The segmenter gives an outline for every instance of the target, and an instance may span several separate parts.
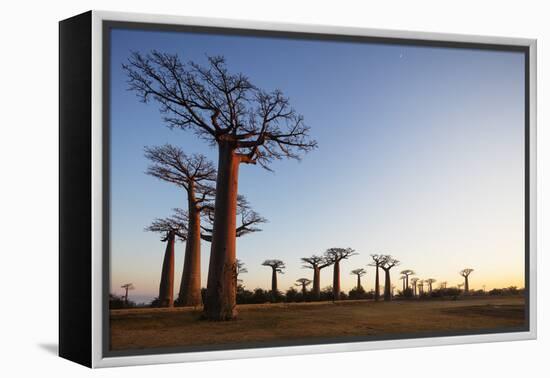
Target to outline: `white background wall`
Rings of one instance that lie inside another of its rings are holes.
[[[345,1],[304,1],[294,0],[254,1],[236,0],[205,1],[123,0],[115,1],[20,1],[2,2],[0,44],[0,178],[0,246],[0,368],[4,377],[31,376],[79,377],[92,375],[106,377],[130,375],[134,377],[183,376],[297,377],[302,376],[331,377],[349,376],[454,377],[504,377],[539,376],[548,371],[549,332],[547,291],[549,282],[546,264],[542,212],[549,209],[542,192],[549,180],[546,168],[550,147],[545,127],[549,100],[548,50],[544,49],[550,38],[548,1],[467,0],[453,1],[429,0]],[[57,340],[57,189],[57,107],[58,21],[89,9],[97,9],[217,17],[423,31],[511,36],[537,38],[539,42],[539,88],[538,95],[539,117],[539,215],[538,220],[539,240],[539,341],[439,347],[218,362],[109,369],[92,372],[55,356]]]

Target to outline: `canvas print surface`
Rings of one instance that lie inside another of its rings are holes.
[[[526,142],[525,53],[514,49],[354,39],[196,29],[165,30],[121,25],[109,29],[107,58],[108,76],[109,219],[107,340],[109,353],[127,354],[277,346],[519,331],[527,328],[525,202]]]

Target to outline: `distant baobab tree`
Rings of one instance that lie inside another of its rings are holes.
[[[407,288],[409,288],[409,276],[414,275],[415,273],[414,271],[410,269],[407,269],[402,271],[399,273],[405,276],[405,283],[404,290]]]
[[[187,239],[187,234],[184,230],[184,227],[171,219],[156,219],[145,229],[148,231],[161,233],[161,241],[166,243],[166,247],[163,260],[159,290],[159,294],[158,298],[160,307],[172,307],[174,303],[173,299],[174,273],[174,266],[175,262],[174,249],[175,240],[176,236],[183,240]]]
[[[433,286],[432,286],[435,281],[436,283],[436,279],[430,278],[426,279],[425,281],[428,285],[428,289],[430,294],[431,294],[433,290]]]
[[[128,291],[130,290],[134,290],[134,285],[131,283],[127,283],[123,285],[122,284],[121,288],[125,289],[124,300],[125,305],[128,305]]]
[[[464,294],[468,294],[469,292],[469,275],[475,270],[471,268],[465,268],[459,272],[460,275],[464,277]]]
[[[394,296],[395,285],[393,283],[391,286],[391,298],[395,297]]]
[[[367,273],[365,269],[361,268],[357,269],[355,269],[350,272],[350,274],[358,276],[357,277],[357,284],[356,286],[357,290],[361,290],[363,289],[361,283],[361,277]]]
[[[294,285],[300,287],[301,287],[302,293],[303,296],[305,297],[307,293],[307,286],[311,284],[312,282],[312,281],[306,278],[301,278],[295,281],[298,282]]]
[[[313,150],[317,145],[315,141],[309,138],[309,127],[304,125],[303,117],[292,108],[288,99],[278,90],[267,92],[252,84],[245,75],[230,73],[222,56],[208,57],[208,66],[203,66],[193,62],[186,63],[181,61],[178,55],[154,51],[145,55],[134,51],[123,68],[127,74],[130,91],[134,91],[144,103],[152,99],[160,104],[160,110],[169,127],[192,131],[200,138],[218,147],[218,172],[216,186],[214,229],[211,249],[204,317],[213,320],[227,320],[236,318],[236,296],[234,283],[236,252],[235,225],[239,170],[240,164],[257,164],[265,168],[274,160],[285,158],[299,159],[301,154]]]
[[[277,280],[277,273],[284,274],[284,270],[286,267],[283,261],[282,260],[274,259],[268,259],[270,260],[265,260],[262,264],[263,266],[267,266],[271,268],[272,270],[272,285],[271,292],[273,297],[275,298],[279,294]]]
[[[418,286],[419,291],[419,295],[423,295],[424,293],[424,285],[425,281],[423,280],[418,280],[417,284]]]
[[[442,289],[446,289],[447,285],[447,281],[444,281],[440,283],[440,288]]]
[[[313,271],[313,287],[312,289],[313,297],[316,301],[320,299],[320,273],[322,269],[332,264],[332,262],[321,256],[315,255],[310,256],[312,257],[301,258],[302,263],[303,263],[302,267],[314,270]]]
[[[410,280],[412,284],[413,292],[413,294],[416,298],[417,294],[417,283],[419,280],[419,278],[415,277],[414,277],[410,279]]]
[[[392,283],[391,285],[390,271],[392,268],[400,264],[400,261],[394,258],[390,255],[383,255],[382,263],[379,267],[384,270],[385,274],[385,281],[384,300],[387,301],[391,300],[392,295],[391,293]]]
[[[340,262],[345,259],[358,254],[354,249],[350,248],[329,248],[325,253],[325,259],[333,264],[333,298],[335,301],[340,300],[341,293],[340,278]]]
[[[201,271],[200,267],[201,247],[201,213],[214,195],[214,184],[216,177],[216,171],[212,163],[203,155],[198,154],[186,155],[180,148],[168,144],[158,147],[145,147],[145,156],[151,163],[146,173],[161,180],[173,183],[185,190],[187,194],[187,222],[185,226],[187,230],[183,272],[178,299],[179,304],[186,306],[197,306],[202,303],[201,288]]]
[[[371,254],[371,259],[372,257],[373,262],[368,265],[371,266],[375,267],[375,282],[374,297],[375,301],[379,301],[380,297],[380,290],[379,273],[379,269],[383,262],[383,259],[384,255],[378,254]]]
[[[406,287],[406,278],[408,278],[404,275],[401,275],[399,279],[402,281],[402,291],[403,295],[404,295]]]
[[[458,283],[457,286],[459,290],[463,288],[462,287],[464,286],[464,283]]]

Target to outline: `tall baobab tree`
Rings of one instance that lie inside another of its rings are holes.
[[[459,272],[460,275],[464,277],[464,294],[468,294],[469,292],[469,275],[475,270],[471,268],[466,268]]]
[[[202,303],[200,258],[201,254],[201,213],[214,194],[214,184],[216,176],[216,171],[212,163],[203,155],[194,154],[188,156],[180,148],[167,144],[159,147],[145,147],[145,156],[151,163],[147,170],[148,174],[161,180],[176,184],[187,192],[187,229],[184,264],[178,301],[182,306],[197,306]]]
[[[258,164],[266,169],[273,160],[286,158],[299,159],[301,155],[315,148],[317,143],[309,137],[309,127],[305,126],[302,116],[295,111],[281,91],[266,92],[253,85],[245,75],[229,73],[223,56],[208,57],[208,64],[203,66],[194,62],[183,63],[177,55],[153,51],[146,55],[134,51],[123,68],[127,73],[129,89],[134,91],[144,103],[152,99],[160,104],[160,111],[165,115],[164,120],[169,127],[192,131],[205,141],[218,147],[218,172],[216,184],[214,227],[211,249],[206,301],[204,308],[204,317],[213,320],[228,320],[236,317],[236,301],[234,279],[236,252],[235,222],[239,171],[240,164]]]
[[[333,298],[335,301],[340,300],[341,293],[340,278],[340,262],[345,259],[358,254],[354,249],[350,248],[329,248],[325,253],[325,259],[333,264]]]
[[[385,273],[385,281],[384,300],[387,301],[391,300],[392,296],[391,292],[392,288],[391,280],[390,275],[390,270],[394,267],[400,264],[400,261],[394,258],[390,255],[383,255],[382,263],[380,267]]]
[[[402,291],[403,295],[404,295],[406,287],[406,278],[408,278],[404,275],[401,275],[399,279],[402,281]]]
[[[431,294],[433,290],[433,283],[437,282],[436,281],[436,279],[430,278],[426,279],[425,281],[428,285],[429,294]]]
[[[286,267],[283,261],[276,259],[268,259],[270,260],[265,260],[262,264],[263,266],[267,266],[271,268],[272,270],[272,286],[271,291],[273,298],[277,297],[279,293],[278,289],[277,280],[277,273],[284,274],[284,270]]]
[[[174,247],[176,235],[177,236],[184,241],[187,236],[183,226],[181,226],[176,222],[171,219],[155,219],[145,230],[160,233],[161,233],[161,241],[166,243],[166,247],[163,260],[159,290],[159,294],[158,298],[160,307],[173,307],[174,267]]]
[[[125,305],[127,306],[128,304],[128,291],[130,290],[134,290],[134,285],[131,283],[127,283],[123,285],[122,284],[121,288],[125,289],[124,300]]]
[[[409,276],[414,275],[415,273],[413,270],[407,269],[402,271],[399,273],[405,276],[405,283],[404,290],[407,288],[409,288]]]
[[[446,289],[447,285],[447,281],[444,281],[440,283],[440,289]]]
[[[371,254],[371,259],[372,257],[373,262],[368,265],[371,266],[375,267],[375,282],[374,297],[375,301],[379,301],[380,297],[380,292],[379,273],[379,269],[382,264],[384,255],[378,254]]]
[[[410,279],[413,289],[413,294],[416,298],[417,294],[417,282],[420,280],[418,279],[420,278],[414,277]]]
[[[357,284],[356,286],[357,290],[361,290],[363,289],[361,283],[361,277],[367,273],[365,269],[361,268],[350,271],[352,272],[349,273],[357,276]]]
[[[301,278],[297,280],[295,286],[301,287],[302,295],[305,297],[307,294],[307,286],[311,284],[312,282],[312,281],[306,278]]]
[[[314,299],[319,301],[320,297],[320,273],[322,269],[331,265],[333,262],[329,261],[324,257],[316,255],[312,255],[311,257],[301,258],[302,263],[303,263],[302,267],[314,270],[313,271],[313,286],[312,290]]]
[[[424,285],[425,281],[423,280],[419,280],[417,284],[418,284],[419,294],[420,296],[424,294]]]

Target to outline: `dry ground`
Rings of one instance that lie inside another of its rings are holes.
[[[111,310],[111,350],[188,346],[201,346],[225,344],[286,341],[322,338],[331,338],[351,336],[374,337],[395,334],[416,334],[420,336],[426,332],[450,332],[485,331],[489,329],[521,327],[524,323],[524,299],[520,297],[484,297],[455,300],[403,301],[386,302],[355,301],[278,304],[238,305],[239,320],[227,322],[214,322],[199,320],[201,310],[192,308],[152,309],[144,308],[120,310]]]

